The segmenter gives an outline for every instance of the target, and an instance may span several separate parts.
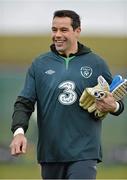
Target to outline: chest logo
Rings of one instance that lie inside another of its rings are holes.
[[[92,68],[87,66],[82,66],[84,67],[81,67],[80,71],[81,75],[85,78],[87,78],[91,77],[91,76],[93,72]]]
[[[45,74],[51,75],[55,73],[55,71],[51,69],[50,69],[46,71],[45,70]]]

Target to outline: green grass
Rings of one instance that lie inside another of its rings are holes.
[[[29,163],[27,164],[7,164],[9,165],[5,164],[0,164],[0,179],[41,179],[40,172],[40,166],[36,164],[32,165],[34,164],[29,164]]]
[[[31,164],[27,163],[29,164],[0,164],[0,179],[41,179],[40,172],[40,166],[35,164]],[[127,179],[127,165],[125,166],[106,166],[106,167],[101,165],[101,167],[99,164],[98,170],[97,179]]]
[[[106,166],[100,166],[98,169],[97,179],[127,179],[127,165],[125,166],[119,166],[121,165],[117,166],[110,166],[112,165],[108,166],[104,167]]]

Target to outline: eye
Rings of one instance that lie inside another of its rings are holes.
[[[62,28],[61,31],[63,32],[67,32],[69,30],[66,28]]]
[[[56,28],[52,28],[52,32],[57,32],[57,29]]]

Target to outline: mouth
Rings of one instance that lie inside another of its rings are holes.
[[[65,40],[55,40],[54,42],[56,46],[63,46],[63,45],[65,42]]]

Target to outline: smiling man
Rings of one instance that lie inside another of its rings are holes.
[[[96,179],[96,164],[102,160],[101,143],[101,129],[102,121],[94,116],[94,113],[90,113],[79,106],[79,100],[84,89],[88,87],[92,87],[96,85],[98,76],[103,75],[109,84],[112,82],[112,77],[108,67],[103,59],[94,53],[89,48],[78,42],[78,40],[81,30],[80,17],[76,12],[69,10],[59,10],[54,13],[52,24],[52,39],[53,43],[50,47],[51,51],[41,55],[36,58],[28,70],[24,87],[17,99],[14,106],[13,120],[11,129],[14,135],[11,145],[11,155],[18,155],[26,152],[27,144],[27,140],[24,133],[27,131],[30,117],[34,109],[35,104],[37,101],[37,113],[38,135],[37,158],[42,170],[42,179]],[[114,115],[118,115],[122,112],[124,107],[122,102],[120,101],[116,103],[115,99],[111,93],[105,97],[107,100],[101,100],[96,104],[96,108],[104,109],[104,111],[112,113]]]
[[[73,28],[72,26],[72,22],[73,23],[71,18],[67,17],[56,17],[53,19],[52,28],[52,39],[57,51],[62,54],[66,54],[66,56],[69,56],[70,53],[76,53],[78,49],[78,47],[77,40],[80,34],[81,29],[80,28],[79,24],[78,23],[76,27],[75,23]]]

